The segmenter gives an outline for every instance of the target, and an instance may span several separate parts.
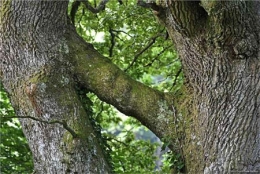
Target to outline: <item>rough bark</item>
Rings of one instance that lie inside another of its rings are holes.
[[[162,137],[171,134],[171,128],[163,126],[169,124],[173,121],[173,115],[175,114],[173,106],[173,95],[161,92],[148,87],[137,81],[135,81],[115,65],[107,58],[103,56],[94,49],[93,46],[87,43],[79,37],[73,29],[68,32],[66,39],[71,56],[71,62],[73,70],[73,76],[76,77],[76,81],[89,90],[93,92],[102,100],[116,107],[120,111],[125,114],[136,118],[144,125],[154,132],[157,136]]]
[[[49,121],[63,120],[78,134],[74,136],[59,124],[48,124],[27,119],[21,119],[22,126],[34,155],[35,170],[39,173],[71,173],[75,172],[86,173],[107,173],[111,172],[100,147],[94,131],[89,122],[87,114],[78,97],[75,86],[80,85],[92,91],[105,101],[112,104],[125,114],[134,116],[153,131],[161,138],[168,137],[175,139],[185,160],[187,173],[230,173],[234,171],[260,171],[260,131],[259,127],[260,103],[260,95],[259,10],[259,2],[229,1],[205,1],[197,2],[161,0],[157,2],[156,14],[159,19],[166,27],[180,54],[187,82],[185,83],[186,89],[181,96],[174,98],[174,95],[161,93],[134,81],[97,52],[91,45],[84,42],[76,33],[67,20],[67,2],[39,1],[12,1],[1,1],[0,46],[1,68],[0,76],[10,96],[17,115],[30,116]]]
[[[195,99],[193,103],[195,109],[191,115],[193,122],[186,130],[186,139],[183,143],[183,152],[185,157],[187,172],[192,173],[220,173],[253,172],[258,173],[260,169],[260,69],[260,49],[259,45],[260,39],[259,16],[260,6],[258,1],[203,1],[199,2],[177,1],[169,1],[165,0],[157,3],[161,9],[158,14],[158,18],[166,27],[179,52],[187,81],[186,85],[190,85],[195,93]]]
[[[32,117],[36,119],[26,118],[20,118],[23,130],[28,140],[34,156],[35,173],[71,173],[75,172],[84,173],[110,173],[111,169],[107,162],[89,121],[88,116],[79,99],[76,88],[86,88],[96,94],[103,100],[116,106],[119,110],[128,115],[133,115],[160,137],[169,136],[171,128],[164,125],[171,124],[174,112],[171,96],[147,87],[140,83],[133,80],[94,49],[92,45],[86,43],[79,37],[67,18],[67,2],[63,1],[1,1],[1,36],[0,40],[1,58],[1,79],[5,88],[10,95],[11,101],[17,115],[21,117]],[[49,124],[47,122],[57,124]]]
[[[20,119],[23,130],[27,138],[34,157],[34,167],[35,173],[111,173],[111,169],[108,164],[91,125],[88,116],[81,103],[75,89],[76,85],[70,73],[70,66],[68,60],[68,48],[65,42],[64,34],[68,28],[67,11],[68,2],[62,1],[1,1],[1,29],[0,36],[1,78],[4,86],[10,95],[11,100],[17,115],[21,117],[28,116],[49,122],[58,122],[66,124],[73,130],[76,135],[72,134],[60,124],[51,124],[26,118]]]

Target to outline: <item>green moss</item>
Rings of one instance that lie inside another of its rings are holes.
[[[11,0],[2,0],[1,2],[1,4],[0,8],[1,6],[0,19],[0,26],[1,26],[2,26],[4,21],[3,18],[4,16],[6,20],[7,18],[8,20],[8,18],[7,14],[8,15],[11,13],[7,13],[10,11],[11,7]],[[6,22],[8,22],[7,20]],[[0,27],[1,29],[2,27]]]
[[[214,8],[217,2],[214,0],[201,0],[201,4],[207,12],[208,14],[209,15],[210,15]]]
[[[174,139],[178,138],[176,139],[180,140],[178,142],[181,147],[181,152],[183,156],[185,162],[185,166],[186,168],[194,170],[195,171],[187,171],[187,173],[195,173],[199,172],[197,170],[202,168],[203,161],[202,157],[203,157],[203,150],[200,144],[198,143],[201,141],[197,131],[199,131],[194,128],[196,127],[200,127],[196,125],[198,120],[198,111],[196,107],[196,101],[194,101],[194,94],[192,94],[192,90],[188,88],[183,86],[179,92],[174,96],[177,96],[177,100],[175,100],[174,105],[176,106],[176,110],[178,110],[178,115],[177,117],[178,121],[175,126],[172,129],[174,133],[170,135]],[[202,161],[201,163],[194,163],[194,161]]]
[[[66,146],[66,153],[71,154],[69,153],[73,153],[73,151],[75,148],[74,149],[73,139],[74,139],[72,135],[67,131],[66,131],[63,136],[62,141]]]

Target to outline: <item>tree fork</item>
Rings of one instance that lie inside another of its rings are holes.
[[[134,80],[116,66],[108,59],[97,52],[92,45],[88,44],[77,35],[73,28],[67,36],[67,43],[70,50],[72,67],[74,71],[74,76],[80,84],[96,94],[100,99],[116,107],[120,111],[125,114],[134,117],[151,130],[159,137],[162,138],[170,134],[172,130],[172,127],[167,128],[162,126],[172,122],[175,109],[173,109],[174,98],[172,94],[163,93],[148,87]]]
[[[260,172],[260,160],[259,156],[260,150],[259,123],[260,107],[260,92],[259,33],[260,29],[259,24],[259,17],[260,3],[255,1],[204,1],[199,2],[185,1],[166,1],[158,1],[156,5],[161,5],[164,9],[165,14],[157,17],[165,25],[170,36],[175,44],[180,55],[183,67],[183,71],[187,81],[186,83],[192,87],[196,95],[195,99],[197,114],[193,115],[193,123],[190,132],[186,132],[187,139],[183,146],[186,164],[189,173],[221,173],[244,172]],[[195,154],[190,154],[190,151],[199,152]],[[200,160],[200,164],[195,162]]]

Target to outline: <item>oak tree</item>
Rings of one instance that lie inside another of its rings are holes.
[[[76,32],[75,27],[67,15],[68,1],[29,1],[1,0],[0,44],[0,51],[1,63],[0,76],[4,86],[9,95],[17,116],[21,117],[20,121],[24,132],[27,138],[34,157],[35,173],[112,173],[112,169],[107,158],[99,138],[90,121],[88,111],[79,91],[91,91],[102,100],[114,106],[123,113],[137,119],[156,134],[160,139],[169,138],[169,147],[180,152],[185,163],[185,167],[181,172],[192,173],[260,172],[260,131],[259,126],[260,104],[259,17],[260,3],[256,1],[171,1],[167,0],[151,1],[136,1],[139,6],[151,8],[160,25],[165,27],[180,56],[185,82],[181,88],[173,92],[158,91],[139,82],[117,66],[108,57],[114,57],[113,52],[109,51],[107,57],[99,53],[93,45],[87,42]],[[103,11],[109,0],[102,0],[94,9],[88,1],[82,1],[86,8],[95,13]],[[77,9],[77,1],[71,10]],[[110,32],[113,36],[113,27]]]

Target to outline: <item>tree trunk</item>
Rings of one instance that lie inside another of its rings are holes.
[[[67,20],[67,2],[61,1],[1,1],[0,51],[1,63],[0,76],[9,94],[18,116],[31,117],[20,119],[24,131],[34,155],[35,171],[39,173],[110,173],[111,169],[99,144],[97,136],[90,123],[88,115],[81,102],[77,93],[76,86],[86,88],[96,94],[103,100],[113,105],[125,114],[134,116],[155,133],[159,138],[171,137],[173,146],[183,153],[187,173],[210,173],[260,172],[260,117],[260,90],[259,15],[260,7],[259,2],[229,1],[204,1],[198,2],[158,0],[155,10],[160,22],[165,25],[179,52],[183,66],[186,81],[182,95],[176,96],[151,89],[131,79],[107,59],[98,53],[91,45],[84,42],[76,33]]]
[[[157,12],[159,20],[166,26],[170,36],[174,42],[180,55],[186,79],[186,84],[192,87],[191,93],[194,94],[193,103],[193,110],[189,112],[192,122],[185,129],[185,134],[186,138],[182,145],[186,165],[188,173],[208,173],[212,174],[221,173],[251,172],[260,173],[260,70],[260,39],[259,16],[260,6],[259,2],[229,1],[204,1],[198,2],[176,1],[164,1],[159,4],[161,9]]]
[[[34,157],[34,167],[35,173],[97,173],[111,173],[111,169],[98,142],[97,136],[90,123],[89,114],[84,109],[78,96],[75,82],[71,75],[71,71],[69,63],[69,50],[66,44],[64,35],[70,26],[67,16],[67,10],[68,2],[60,1],[10,1],[1,1],[1,29],[0,36],[1,78],[5,87],[10,95],[17,116],[31,118],[21,118],[20,121],[24,132],[27,138]]]

